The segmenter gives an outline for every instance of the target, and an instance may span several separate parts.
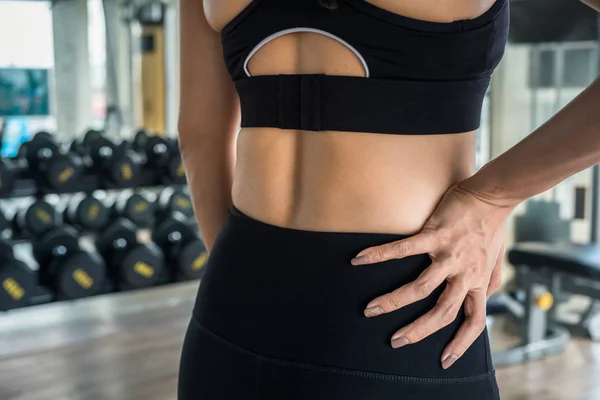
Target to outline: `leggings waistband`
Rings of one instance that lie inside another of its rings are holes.
[[[430,263],[428,255],[418,255],[368,266],[354,267],[349,262],[362,249],[407,237],[402,235],[359,233],[314,232],[279,227],[255,220],[233,207],[212,251],[201,283],[193,317],[207,329],[234,344],[264,357],[343,369],[369,371],[376,373],[432,378],[459,378],[484,375],[492,370],[487,335],[483,334],[459,361],[448,371],[441,368],[441,354],[464,320],[464,313],[460,312],[456,321],[423,341],[397,349],[391,348],[390,339],[394,332],[418,318],[434,306],[444,286],[439,288],[428,298],[394,312],[373,318],[365,318],[363,312],[369,301],[416,279]]]

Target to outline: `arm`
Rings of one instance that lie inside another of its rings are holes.
[[[442,368],[449,368],[463,354],[486,327],[486,296],[499,285],[499,267],[503,258],[504,223],[514,208],[522,201],[550,188],[571,175],[600,162],[600,115],[597,111],[600,100],[600,78],[549,121],[507,152],[489,163],[472,177],[450,188],[419,234],[406,239],[362,250],[351,263],[355,265],[363,265],[420,254],[428,254],[433,262],[416,280],[372,301],[366,306],[365,315],[370,318],[389,313],[430,296],[436,288],[445,282],[446,286],[433,309],[394,334],[391,339],[392,346],[397,348],[418,342],[455,320],[460,309],[464,310],[465,320],[453,339],[441,354]],[[600,0],[583,0],[587,4],[600,11]]]
[[[595,110],[600,103],[600,79],[597,79],[582,93],[552,118],[526,138],[508,151],[490,162],[472,177],[458,185],[462,188],[468,190],[487,202],[512,209],[521,202],[533,196],[549,189],[573,174],[600,163],[600,114]],[[600,12],[600,0],[580,0],[585,4]]]
[[[600,103],[600,78],[551,119],[515,146],[486,165],[472,177],[461,183],[460,187],[471,192],[486,202],[503,207],[513,208],[521,202],[554,186],[568,177],[600,162],[600,114],[596,111]]]
[[[210,252],[218,233],[226,218],[228,208],[232,205],[231,191],[235,158],[235,142],[240,120],[239,101],[232,82],[223,60],[219,34],[211,29],[205,17],[202,0],[180,0],[180,45],[181,51],[180,80],[180,108],[178,125],[181,151],[196,215],[205,244]]]

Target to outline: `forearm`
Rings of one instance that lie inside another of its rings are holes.
[[[462,188],[470,190],[485,200],[500,206],[512,208],[524,200],[549,189],[570,176],[600,162],[600,114],[597,109],[600,102],[600,80],[596,80],[593,84],[550,120],[512,148],[486,165],[473,176],[460,184]]]
[[[217,236],[227,217],[228,210],[232,203],[231,192],[235,160],[234,143],[222,143],[224,139],[216,139],[220,143],[211,143],[211,138],[199,139],[203,142],[187,146],[182,144],[182,156],[187,175],[190,192],[196,217],[205,246],[210,253]]]

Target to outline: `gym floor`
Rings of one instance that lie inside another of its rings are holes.
[[[68,303],[58,303],[18,310],[0,315],[0,399],[5,400],[139,400],[174,400],[180,348],[198,283],[192,282],[127,293],[109,295]],[[499,369],[497,373],[503,400],[600,400],[600,345],[583,340],[572,340],[566,351],[561,355],[514,367]],[[493,330],[494,339],[501,334]]]

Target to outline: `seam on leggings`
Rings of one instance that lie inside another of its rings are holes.
[[[449,384],[472,383],[491,379],[496,375],[493,369],[484,374],[475,376],[464,377],[444,378],[422,377],[388,374],[375,372],[356,370],[291,361],[267,357],[241,347],[218,335],[202,325],[194,316],[191,320],[203,331],[225,345],[239,352],[255,357],[257,361],[285,367],[289,367],[312,371],[325,372],[357,377],[410,383],[429,384],[437,384],[442,385]]]

